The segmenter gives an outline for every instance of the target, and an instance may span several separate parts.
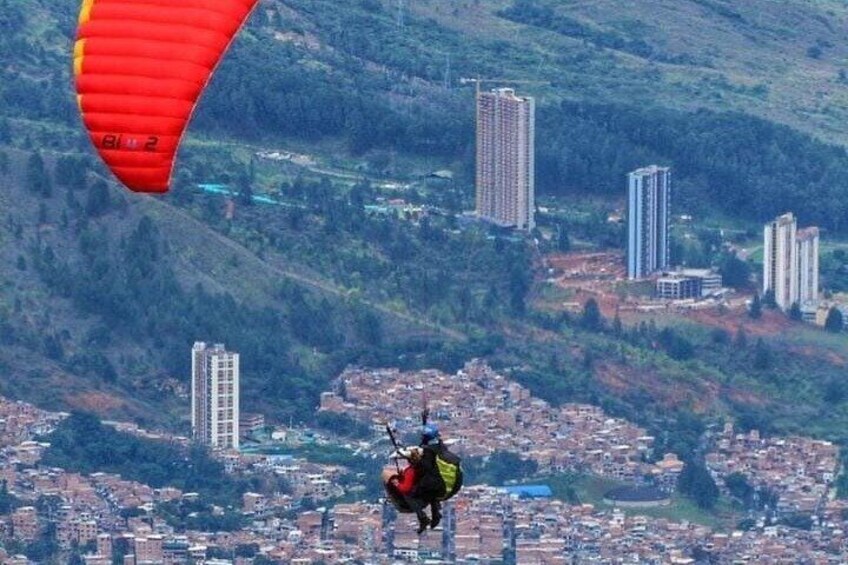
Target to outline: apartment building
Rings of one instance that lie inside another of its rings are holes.
[[[535,103],[533,98],[516,95],[514,89],[502,88],[486,92],[480,92],[477,99],[476,212],[479,217],[499,225],[528,231],[535,227]]]
[[[671,190],[671,168],[653,165],[631,172],[628,176],[628,236],[627,269],[629,280],[637,280],[647,277],[654,273],[668,268],[670,264],[670,247],[669,243]]]
[[[239,354],[227,351],[222,343],[210,346],[203,342],[196,342],[192,349],[192,431],[194,440],[217,449],[239,449]]]
[[[787,213],[765,225],[764,230],[763,293],[773,292],[775,303],[784,311],[788,310],[796,303],[803,308],[813,310],[818,302],[819,286],[819,229],[815,227],[798,230],[797,221],[792,213]]]

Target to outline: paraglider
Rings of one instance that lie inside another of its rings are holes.
[[[441,503],[453,497],[462,488],[463,478],[460,458],[453,454],[442,441],[438,427],[427,422],[429,412],[426,408],[422,413],[422,429],[420,447],[404,447],[398,443],[391,427],[387,423],[386,430],[394,447],[397,472],[385,471],[382,478],[388,499],[400,513],[416,513],[419,523],[418,533],[421,534],[427,527],[434,528],[441,522]],[[398,459],[405,459],[409,464],[402,470],[397,462]],[[429,506],[431,513],[429,518],[423,510]]]
[[[132,191],[160,193],[168,190],[175,157],[183,134],[198,100],[218,63],[259,0],[84,0],[81,8],[77,38],[74,48],[74,71],[78,103],[84,124],[97,151],[115,175]]]

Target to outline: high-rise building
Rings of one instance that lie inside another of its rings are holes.
[[[791,212],[777,218],[764,227],[764,265],[763,293],[773,292],[775,302],[782,310],[788,310],[797,299],[796,241],[797,227],[797,220]]]
[[[503,88],[477,94],[476,212],[479,217],[503,226],[509,226],[528,231],[535,227],[535,103],[533,98],[517,96],[513,89]]]
[[[670,227],[671,173],[669,168],[654,165],[631,172],[628,176],[628,251],[627,256],[628,278],[633,280],[642,278],[669,267],[670,261],[669,233]]]
[[[795,302],[802,307],[814,306],[818,301],[819,279],[819,229],[814,227],[801,230],[797,230],[797,220],[791,212],[777,218],[764,227],[763,293],[773,292],[775,303],[783,310],[789,310]]]
[[[814,306],[818,303],[819,293],[819,244],[820,236],[818,227],[812,227],[798,231],[796,236],[798,251],[798,301],[800,306]]]
[[[239,353],[227,352],[223,344],[209,346],[203,342],[196,342],[192,349],[192,431],[194,440],[217,449],[239,449]]]

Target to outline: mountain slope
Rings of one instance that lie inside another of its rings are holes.
[[[366,344],[379,349],[385,336],[385,347],[408,340],[435,341],[466,338],[461,333],[353,295],[350,291],[267,248],[262,257],[166,202],[93,182],[89,187],[63,186],[51,156],[47,158],[45,192],[33,192],[34,155],[10,150],[12,167],[0,180],[4,221],[0,229],[0,284],[1,358],[6,376],[0,388],[4,393],[58,409],[81,408],[96,410],[108,416],[127,416],[184,426],[184,388],[187,384],[189,353],[192,340],[222,341],[244,354],[245,408],[278,416],[310,414],[324,381],[346,362],[356,360],[356,348]],[[364,323],[381,331],[379,343],[366,343],[360,329]]]
[[[645,5],[624,0],[604,0],[596,2],[557,2],[550,0],[528,0],[448,3],[434,0],[413,3],[412,9],[424,17],[433,17],[439,24],[478,38],[506,40],[523,48],[538,62],[529,69],[565,87],[563,96],[577,100],[596,97],[682,108],[706,107],[718,110],[737,110],[764,117],[841,144],[848,142],[845,110],[848,99],[848,81],[845,77],[847,49],[842,31],[848,21],[848,10],[844,3],[795,0],[662,0]],[[504,70],[525,78],[529,72],[509,68],[507,61]]]
[[[821,138],[843,141],[841,100],[839,27],[846,10],[834,3],[662,0],[651,7],[619,1],[595,2],[431,0],[410,1],[401,19],[390,0],[268,0],[260,7],[209,85],[180,156],[174,192],[161,200],[138,197],[99,182],[107,177],[82,132],[73,102],[68,60],[77,2],[0,0],[0,147],[12,164],[12,174],[0,179],[3,306],[3,391],[56,407],[79,407],[185,427],[185,388],[191,340],[223,341],[243,354],[247,409],[279,418],[309,414],[324,383],[345,364],[454,366],[476,355],[490,355],[547,398],[588,400],[654,426],[676,410],[712,414],[779,413],[782,426],[796,428],[831,406],[824,398],[839,363],[815,359],[815,377],[802,385],[802,411],[779,385],[798,385],[803,368],[795,364],[787,376],[762,362],[768,351],[750,344],[731,360],[728,335],[683,335],[645,328],[588,332],[575,317],[548,315],[528,309],[535,249],[514,238],[499,238],[479,230],[459,230],[449,215],[418,222],[367,217],[364,204],[400,195],[414,202],[452,198],[455,210],[470,199],[473,170],[473,95],[456,80],[463,76],[549,80],[552,85],[526,88],[539,97],[539,176],[548,197],[617,196],[627,169],[652,160],[675,164],[682,202],[689,206],[704,194],[716,195],[701,205],[747,221],[790,204],[810,202],[810,210],[843,230],[846,186],[834,182],[845,168],[846,153],[778,124],[787,124]],[[276,169],[253,158],[257,148],[292,146],[345,166],[354,179],[334,184],[313,171]],[[261,207],[235,197],[235,219],[226,218],[226,200],[193,190],[198,182],[216,182],[272,194],[290,207]],[[438,166],[456,169],[456,182],[381,193],[373,182],[391,166],[409,180]],[[822,105],[811,110],[809,92],[825,84]],[[559,220],[545,217],[546,229],[560,229]],[[47,159],[46,183],[36,155]],[[814,201],[821,188],[829,200]],[[613,231],[606,244],[619,244]]]

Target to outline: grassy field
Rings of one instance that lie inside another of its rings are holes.
[[[624,512],[629,515],[640,515],[681,522],[686,521],[707,526],[719,530],[732,529],[742,516],[732,509],[729,502],[723,499],[713,511],[706,511],[697,507],[691,500],[679,495],[673,495],[670,505],[663,507],[639,509],[624,508]],[[554,491],[554,497],[572,503],[588,503],[600,510],[612,510],[615,506],[604,502],[604,495],[612,489],[626,484],[619,481],[584,475],[558,475],[534,481],[537,484],[547,484]]]

